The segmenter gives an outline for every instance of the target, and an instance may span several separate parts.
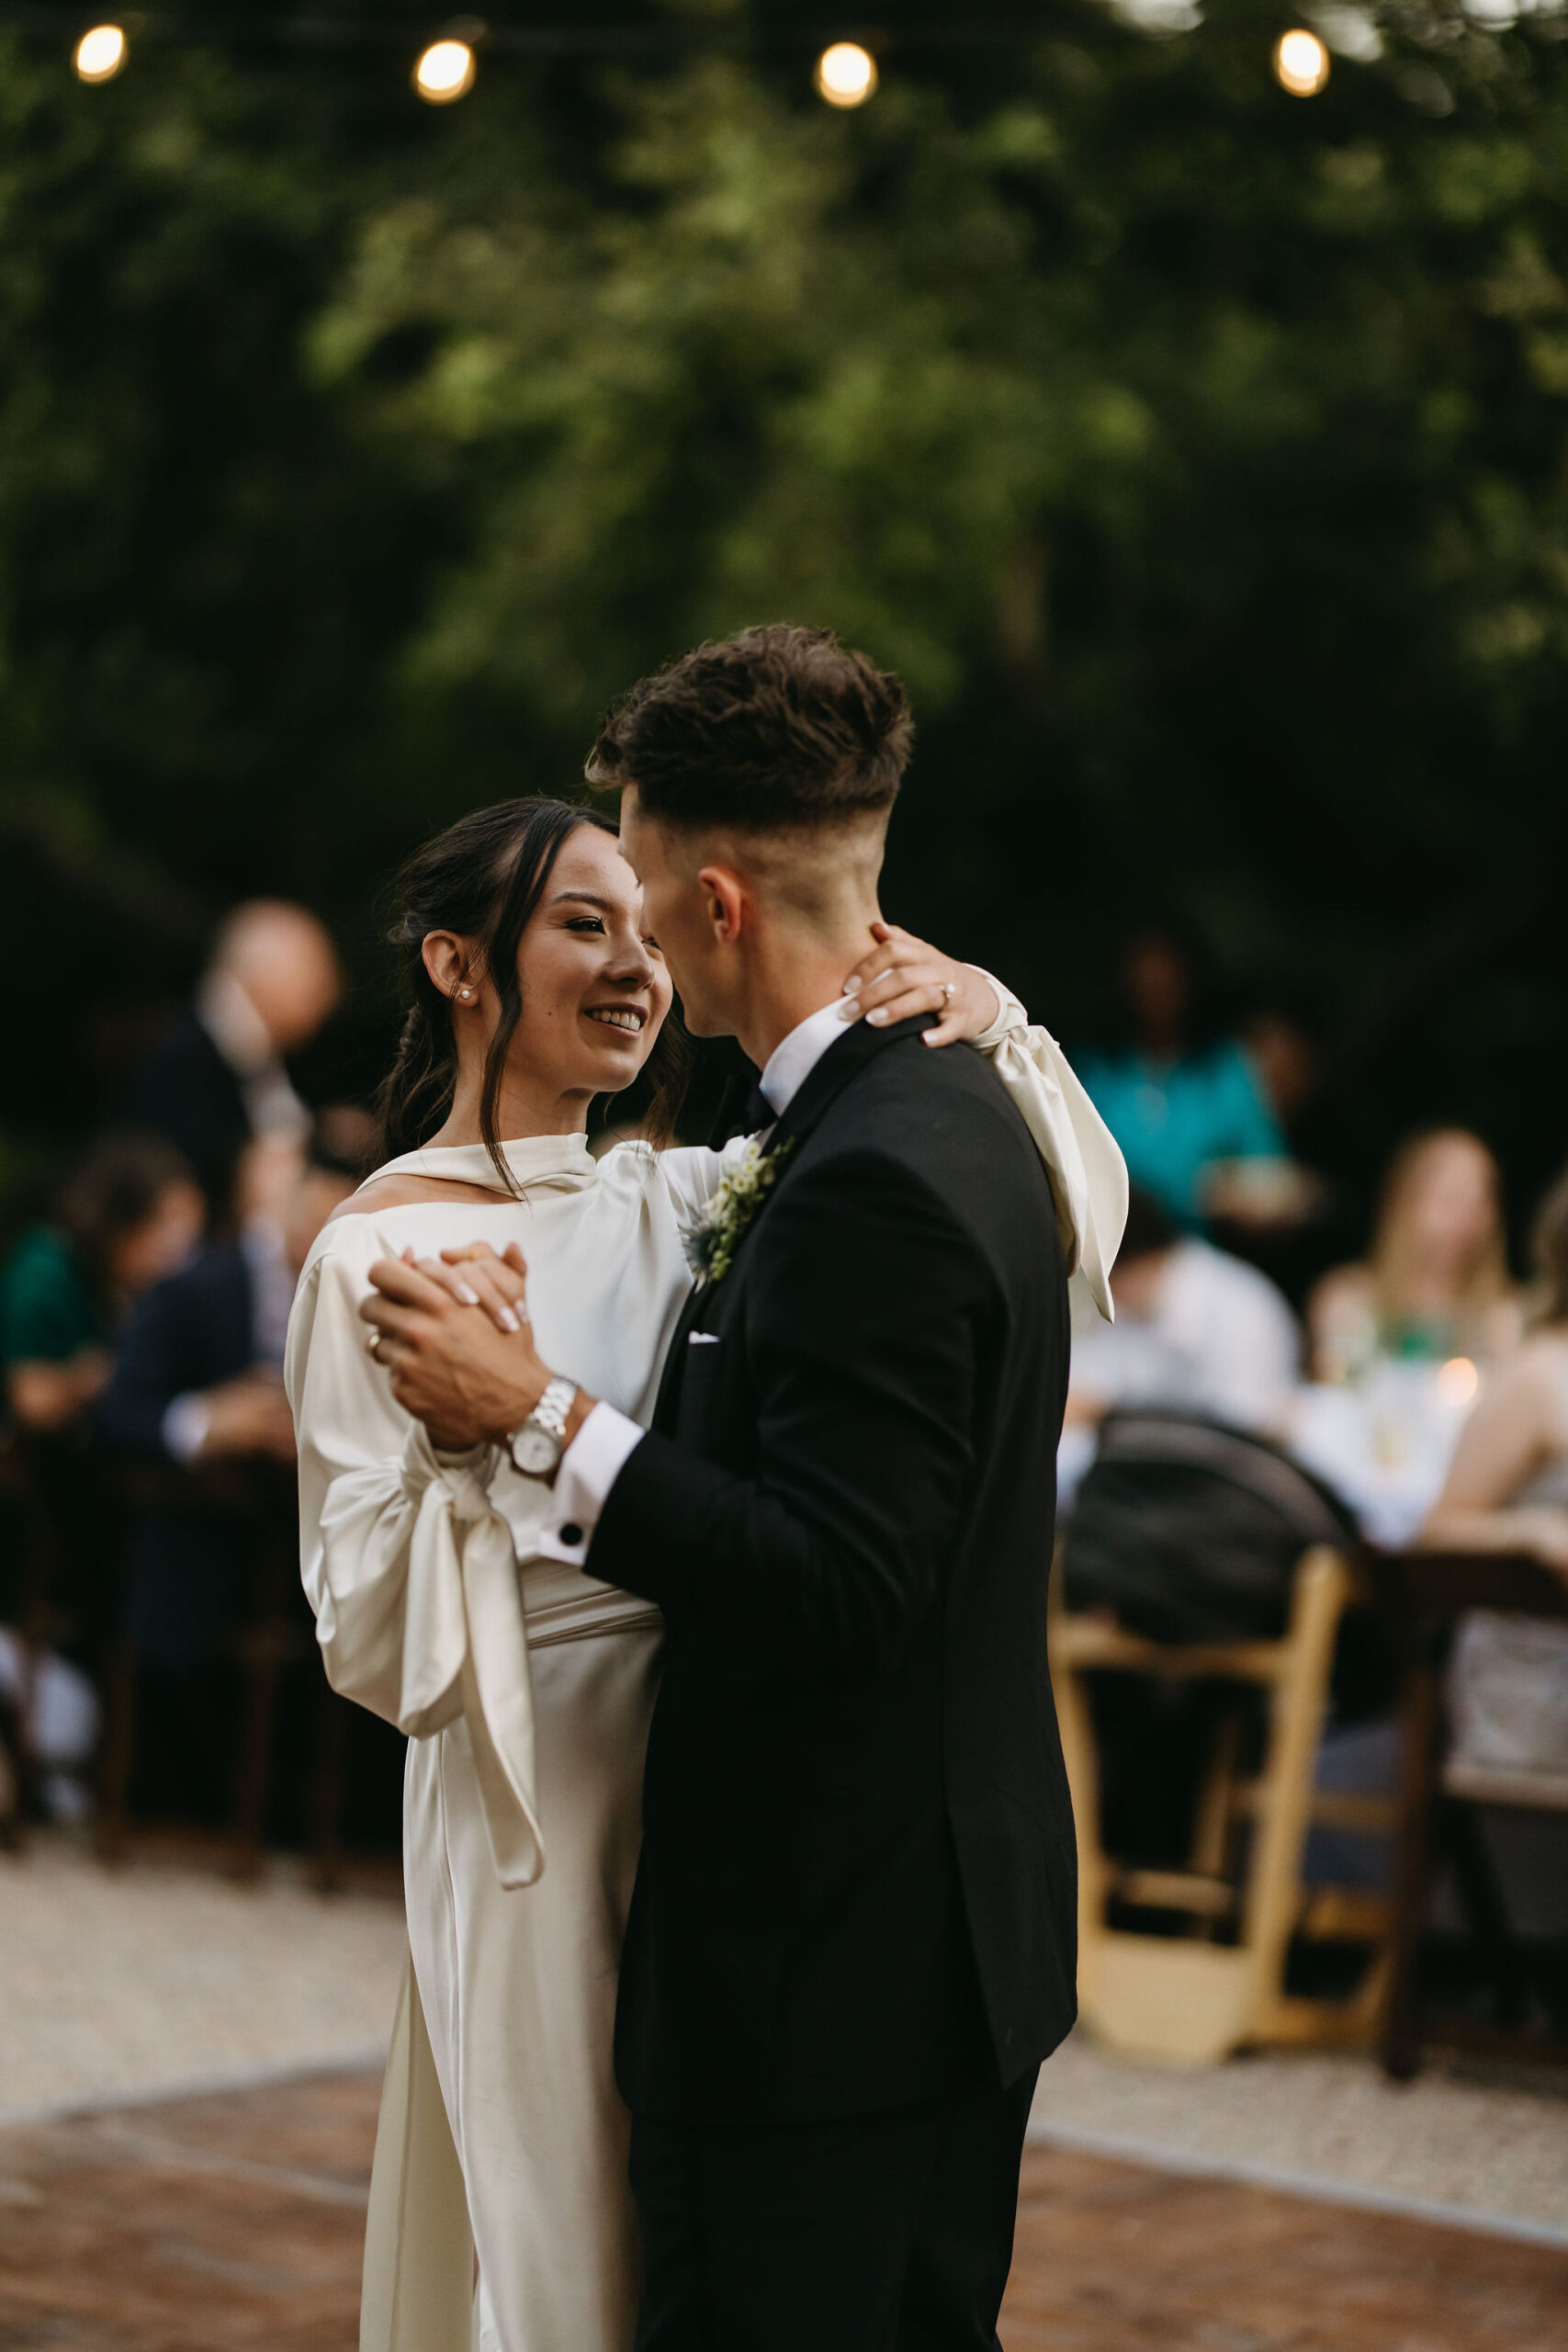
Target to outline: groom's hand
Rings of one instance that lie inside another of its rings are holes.
[[[434,1444],[445,1451],[462,1451],[484,1442],[501,1442],[533,1412],[552,1374],[538,1357],[524,1303],[527,1267],[514,1244],[502,1259],[481,1245],[444,1253],[441,1261],[406,1257],[378,1261],[369,1271],[373,1288],[358,1311],[371,1329],[370,1351],[389,1373],[394,1399],[425,1424]]]
[[[854,997],[856,1010],[845,1018],[863,1017],[880,1027],[931,1011],[942,1016],[935,1026],[923,1033],[926,1044],[937,1046],[979,1035],[996,1021],[999,1011],[995,990],[982,973],[948,956],[900,928],[878,922],[870,926],[876,944],[848,977],[845,994]]]

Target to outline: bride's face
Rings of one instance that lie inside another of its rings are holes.
[[[672,989],[661,955],[646,930],[641,893],[613,837],[592,826],[580,826],[564,843],[518,949],[522,1014],[508,1057],[515,1068],[561,1092],[613,1093],[627,1086],[642,1069],[671,1003]]]

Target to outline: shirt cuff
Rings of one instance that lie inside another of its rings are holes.
[[[646,1434],[642,1427],[607,1403],[596,1403],[561,1458],[555,1481],[552,1511],[536,1538],[540,1556],[582,1566],[600,1516],[626,1461]]]
[[[1029,1025],[1028,1013],[1021,1002],[995,976],[977,965],[970,964],[966,967],[976,972],[990,985],[997,998],[998,1012],[991,1024],[970,1041],[980,1052],[994,1052],[1006,1035]]]
[[[160,1426],[160,1434],[164,1450],[177,1463],[187,1464],[197,1457],[205,1442],[210,1425],[210,1409],[205,1398],[197,1393],[191,1392],[176,1396],[164,1410]]]

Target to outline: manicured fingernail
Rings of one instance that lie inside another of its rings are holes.
[[[503,1329],[513,1333],[521,1331],[522,1326],[518,1317],[510,1307],[502,1307],[499,1318]]]
[[[888,1009],[885,1007],[877,1007],[870,1012],[866,1017],[871,1023],[880,1025],[886,1022],[888,1015]]]
[[[854,1021],[861,1016],[862,1008],[858,1001],[848,999],[839,1006],[839,1019],[846,1023]]]
[[[477,1306],[480,1303],[479,1294],[465,1283],[460,1282],[456,1285],[457,1295],[461,1302],[467,1305]]]
[[[863,984],[858,977],[852,977],[845,984],[845,995],[854,995],[860,992]]]

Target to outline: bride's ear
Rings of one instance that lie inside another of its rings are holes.
[[[449,931],[433,931],[422,942],[422,954],[426,972],[436,989],[456,1005],[473,1004],[479,1000],[480,973],[479,958],[473,942]]]

